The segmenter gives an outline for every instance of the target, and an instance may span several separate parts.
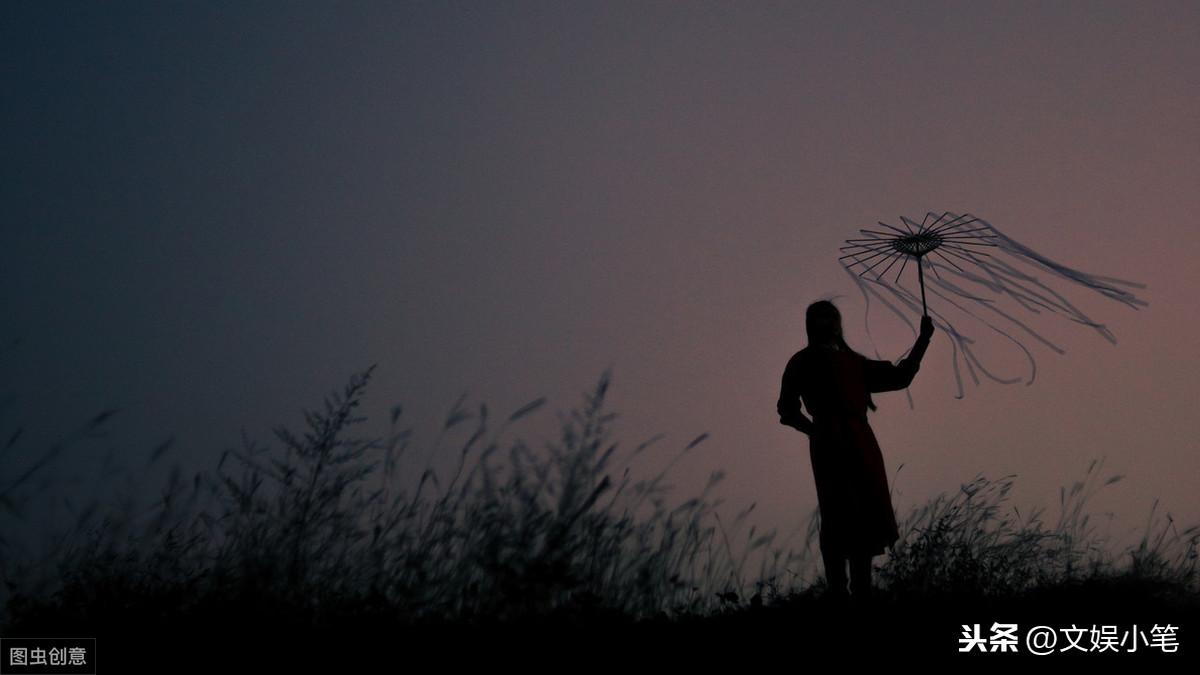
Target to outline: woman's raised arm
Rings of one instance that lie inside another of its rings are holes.
[[[867,389],[870,393],[876,393],[906,389],[911,383],[919,369],[920,363],[928,347],[933,331],[932,319],[926,316],[922,317],[920,334],[908,355],[897,364],[882,360],[864,360],[864,373]]]

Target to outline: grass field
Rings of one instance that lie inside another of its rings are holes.
[[[890,555],[876,559],[876,595],[844,602],[827,597],[815,563],[816,515],[804,543],[786,549],[771,531],[730,536],[736,524],[722,522],[715,509],[722,473],[715,472],[702,494],[671,504],[663,474],[639,478],[629,465],[653,440],[624,451],[610,439],[606,372],[577,409],[562,417],[559,438],[540,450],[502,439],[508,427],[546,404],[541,398],[502,418],[494,431],[487,409],[451,411],[441,431],[468,425],[469,435],[446,476],[428,470],[402,488],[414,451],[399,408],[392,410],[389,433],[379,438],[356,435],[364,419],[357,413],[374,368],[355,375],[297,430],[278,428],[273,445],[245,444],[225,454],[215,468],[186,479],[172,472],[150,517],[134,520],[127,511],[96,505],[85,509],[50,558],[30,560],[6,545],[0,568],[4,582],[3,636],[48,635],[98,636],[110,660],[135,662],[149,635],[160,648],[183,641],[255,641],[295,653],[295,646],[368,639],[406,650],[535,636],[542,648],[609,639],[649,644],[789,644],[803,653],[871,649],[879,653],[956,656],[963,624],[981,624],[985,638],[993,622],[1063,626],[1110,623],[1124,631],[1176,622],[1179,653],[1190,653],[1187,628],[1200,625],[1197,555],[1200,528],[1178,529],[1170,516],[1153,511],[1139,545],[1113,552],[1099,538],[1086,507],[1089,497],[1121,477],[1104,477],[1095,461],[1083,479],[1062,491],[1058,515],[1020,511],[1006,502],[1016,476],[972,479],[954,494],[938,495],[901,518],[901,539]],[[29,468],[1,473],[0,518],[19,519],[22,490],[62,449],[57,447]],[[100,414],[83,431],[105,424]],[[702,434],[680,452],[705,441]]]

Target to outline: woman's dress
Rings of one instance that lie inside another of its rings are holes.
[[[784,371],[778,409],[783,423],[799,413],[801,399],[814,423],[809,440],[810,456],[818,498],[820,515],[820,546],[823,553],[845,556],[881,554],[899,538],[886,472],[880,448],[867,419],[869,393],[904,389],[912,382],[929,338],[919,338],[913,350],[900,364],[868,359],[851,351],[811,345],[796,353],[789,361]]]

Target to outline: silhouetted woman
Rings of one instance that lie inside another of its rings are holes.
[[[792,356],[784,370],[778,408],[781,423],[807,434],[821,517],[819,542],[830,592],[839,597],[846,593],[846,559],[850,564],[851,591],[859,598],[871,594],[871,558],[892,546],[899,536],[881,451],[867,420],[867,410],[876,408],[869,394],[903,389],[912,382],[934,330],[930,317],[922,317],[920,334],[910,353],[898,364],[880,360],[870,360],[850,349],[842,336],[840,312],[831,301],[818,301],[809,306],[805,315],[809,345]],[[812,416],[811,420],[801,412],[801,400]]]

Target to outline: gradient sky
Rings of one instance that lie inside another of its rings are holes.
[[[1140,528],[1156,497],[1183,524],[1200,523],[1200,448],[1196,438],[1200,148],[1200,3],[963,3],[484,3],[5,3],[0,9],[3,244],[0,256],[2,338],[22,341],[3,356],[6,429],[24,423],[29,435],[5,464],[27,463],[52,440],[105,407],[120,407],[106,445],[137,470],[156,443],[175,435],[174,460],[207,467],[245,431],[261,441],[369,363],[381,364],[366,406],[381,431],[385,409],[401,402],[423,452],[459,395],[502,415],[543,394],[552,403],[518,430],[528,440],[553,436],[556,409],[572,407],[610,365],[614,436],[625,448],[664,432],[645,467],[658,468],[702,431],[712,435],[675,466],[682,498],[717,468],[728,471],[722,491],[731,513],[755,501],[759,527],[792,528],[817,505],[805,437],[778,424],[775,405],[784,363],[805,344],[803,310],[814,299],[837,296],[851,345],[868,351],[859,295],[836,261],[841,240],[876,222],[949,209],[975,213],[1036,250],[1078,269],[1147,283],[1142,310],[1075,293],[1119,338],[1116,345],[1054,316],[1035,321],[1068,348],[1065,356],[1035,349],[1041,370],[1033,386],[983,384],[955,400],[946,336],[936,335],[910,393],[880,395],[871,421],[896,484],[898,512],[976,476],[1018,475],[1013,502],[1057,508],[1060,486],[1081,478],[1093,457],[1126,478],[1096,499],[1121,527]],[[885,358],[899,357],[912,334],[882,323],[873,338]]]

